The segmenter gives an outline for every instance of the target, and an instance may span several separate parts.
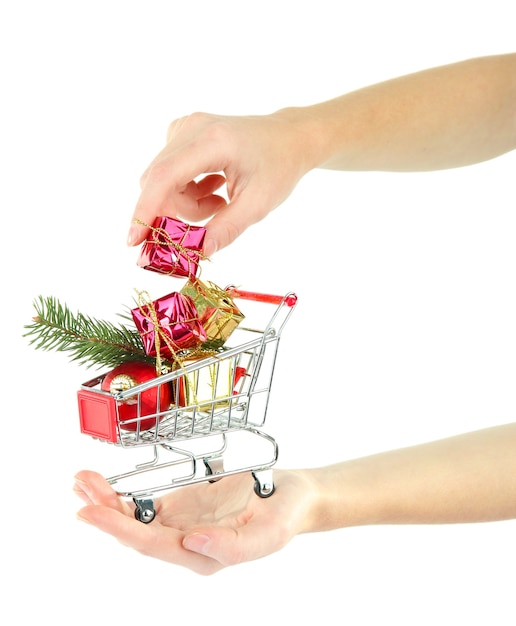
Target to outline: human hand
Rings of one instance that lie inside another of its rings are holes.
[[[288,197],[301,177],[311,168],[304,154],[308,143],[289,114],[280,111],[274,114],[261,116],[234,117],[195,113],[172,122],[168,130],[166,146],[151,163],[141,178],[141,194],[137,202],[128,236],[128,244],[134,246],[143,241],[156,217],[165,215],[189,222],[203,222],[207,219],[204,253],[208,257],[235,240],[248,226],[259,221]],[[223,196],[216,193],[225,184],[228,202]]]
[[[210,575],[227,566],[260,558],[281,549],[296,535],[304,531],[311,503],[310,482],[302,472],[280,471],[274,472],[275,492],[270,498],[258,498],[253,489],[254,479],[249,472],[227,476],[213,483],[204,482],[176,489],[155,501],[156,517],[151,524],[143,524],[134,518],[134,505],[118,496],[105,479],[95,472],[82,471],[77,474],[74,491],[87,505],[77,513],[80,519],[113,536],[123,544],[145,555],[186,567],[199,574]]]

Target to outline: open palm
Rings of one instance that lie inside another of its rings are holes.
[[[212,574],[224,567],[265,556],[280,549],[302,530],[309,505],[310,492],[303,472],[275,471],[275,494],[269,498],[262,499],[255,494],[253,487],[254,479],[250,473],[233,474],[213,483],[206,482],[176,489],[155,501],[156,517],[151,524],[143,524],[135,519],[133,504],[120,498],[106,480],[97,473],[85,470],[77,473],[75,491],[87,505],[78,512],[78,517],[116,538],[123,544],[145,555],[186,567],[200,574]]]

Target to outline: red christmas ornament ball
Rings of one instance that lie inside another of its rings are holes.
[[[131,431],[136,431],[140,422],[140,431],[147,430],[156,426],[156,414],[165,411],[170,407],[171,399],[171,390],[168,382],[153,387],[140,393],[140,419],[138,421],[138,399],[137,395],[118,402],[118,415],[120,423],[126,420],[136,419],[135,421],[120,425],[122,430]],[[131,388],[156,377],[156,368],[149,363],[137,362],[127,362],[116,367],[106,375],[101,384],[101,389],[114,394]],[[141,419],[146,416],[153,416],[146,419]],[[160,421],[164,416],[159,416]]]

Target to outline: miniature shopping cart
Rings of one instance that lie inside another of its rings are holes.
[[[151,448],[151,459],[134,465],[132,470],[107,478],[119,495],[134,500],[136,519],[144,523],[150,523],[155,518],[154,495],[183,486],[205,481],[214,482],[228,475],[243,472],[251,472],[254,479],[254,492],[264,499],[275,493],[272,469],[278,458],[277,442],[262,430],[266,417],[279,342],[282,331],[297,303],[297,295],[274,296],[239,290],[233,287],[226,287],[231,296],[246,299],[250,305],[263,309],[275,304],[272,317],[267,317],[260,330],[247,327],[248,313],[223,347],[206,357],[190,361],[186,358],[180,366],[160,376],[115,393],[100,389],[105,374],[84,383],[78,392],[78,400],[81,432],[122,449]],[[130,403],[136,406],[135,417],[125,421],[121,407]],[[170,400],[164,408],[162,399],[166,392]],[[148,405],[149,394],[153,399],[152,411]]]

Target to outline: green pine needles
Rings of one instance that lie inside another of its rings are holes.
[[[138,330],[126,326],[96,319],[81,313],[72,313],[66,304],[51,296],[45,297],[40,296],[34,301],[35,313],[32,323],[23,327],[28,331],[22,336],[31,338],[30,343],[37,349],[48,351],[54,350],[69,353],[70,359],[88,367],[115,367],[124,362],[135,361],[154,363],[154,359],[146,355]]]

